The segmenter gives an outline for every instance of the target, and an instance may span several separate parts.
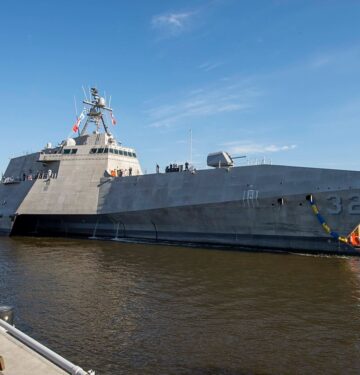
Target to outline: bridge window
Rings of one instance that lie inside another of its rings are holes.
[[[104,152],[104,148],[99,148],[97,152],[98,153],[103,153]]]
[[[107,149],[106,147],[104,150],[104,153],[108,153],[109,151],[108,147]]]
[[[123,151],[121,150],[119,150],[119,155],[124,155]]]
[[[76,154],[77,153],[77,149],[72,149],[71,152],[71,154]]]
[[[69,149],[64,149],[63,152],[65,154],[70,154],[71,150]]]
[[[128,152],[126,151],[124,151],[124,155],[127,156],[128,156]]]
[[[134,153],[132,154],[135,159],[136,157],[136,153]]]
[[[114,148],[114,153],[117,154],[119,154],[119,150],[115,149]]]
[[[92,148],[90,151],[90,154],[94,154],[98,151],[97,150],[96,148]]]

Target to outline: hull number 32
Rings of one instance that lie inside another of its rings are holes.
[[[346,210],[348,214],[355,215],[360,215],[360,196],[358,195],[350,196],[348,199],[344,200],[340,197],[336,195],[332,195],[327,197],[327,200],[329,204],[327,211],[330,214],[340,214],[344,209]]]

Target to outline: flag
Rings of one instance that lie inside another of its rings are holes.
[[[75,124],[74,124],[72,128],[73,132],[76,132],[74,133],[78,132],[79,128],[80,120],[79,122],[79,118]]]
[[[112,124],[115,125],[116,125],[117,122],[114,116],[113,117],[113,112],[112,111],[110,112],[111,120]]]
[[[78,120],[81,122],[84,118],[85,117],[84,110],[80,115]]]
[[[79,128],[79,126],[81,122],[84,118],[85,116],[84,111],[83,111],[78,118],[76,122],[73,126],[72,129],[74,133],[78,132]]]

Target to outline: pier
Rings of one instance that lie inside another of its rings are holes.
[[[0,375],[26,375],[30,374],[45,375],[60,375],[64,374],[81,375],[95,375],[94,371],[90,370],[87,372],[82,369],[40,343],[13,326],[13,309],[6,306],[0,307]]]
[[[4,370],[0,371],[0,374],[7,375],[23,375],[27,374],[48,375],[63,375],[68,373],[56,366],[34,351],[26,346],[6,332],[3,328],[0,328],[0,355],[3,359],[4,365]]]

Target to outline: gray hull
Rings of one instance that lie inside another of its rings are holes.
[[[284,251],[343,254],[360,255],[357,249],[327,235],[313,214],[305,196],[286,196],[286,206],[274,205],[270,201],[259,201],[256,207],[248,206],[242,201],[194,206],[166,208],[141,211],[94,215],[21,215],[17,217],[13,230],[13,234],[24,235],[40,235],[94,237],[112,239],[143,239],[153,241],[175,242],[182,244],[190,243],[208,245],[222,245],[236,249]]]
[[[323,169],[266,165],[230,168],[219,168],[199,171],[192,173],[188,171],[172,173],[119,177],[96,178],[104,168],[95,164],[93,172],[89,173],[80,161],[72,163],[60,164],[55,178],[20,182],[16,184],[0,185],[0,201],[5,200],[6,204],[0,207],[0,230],[4,233],[34,235],[50,235],[119,238],[134,238],[155,241],[172,241],[180,243],[196,243],[229,246],[236,248],[320,252],[359,255],[358,249],[336,238],[326,231],[306,198],[311,194],[317,202],[316,206],[326,223],[326,227],[346,238],[360,224],[360,172]]]

